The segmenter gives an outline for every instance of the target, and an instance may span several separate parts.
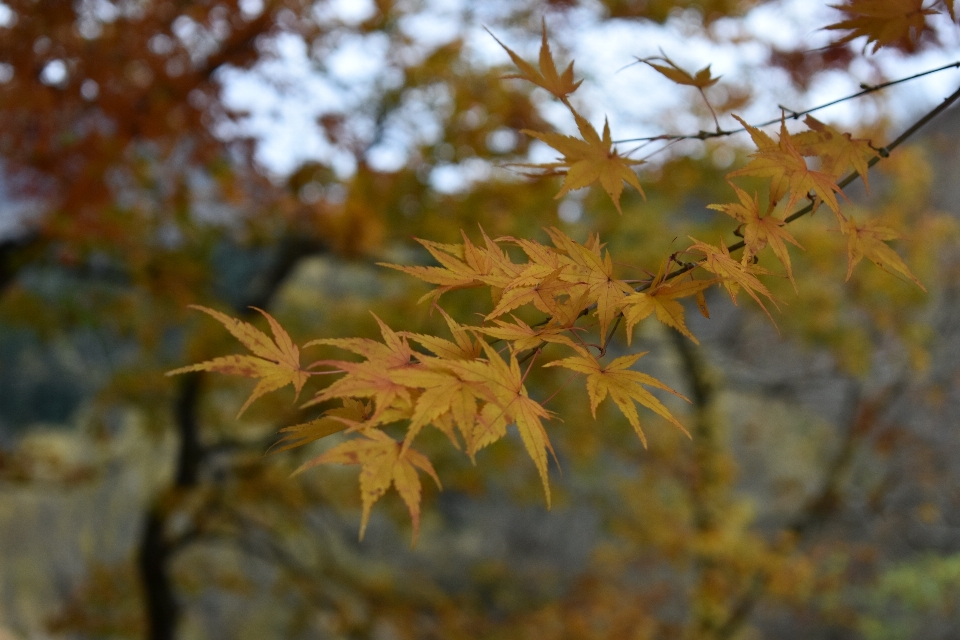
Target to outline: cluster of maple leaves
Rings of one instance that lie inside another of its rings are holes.
[[[693,238],[687,248],[663,259],[655,276],[638,281],[616,278],[612,258],[596,235],[580,244],[557,228],[546,229],[551,245],[524,238],[490,238],[481,230],[481,242],[474,243],[464,232],[460,245],[419,240],[439,266],[387,265],[437,287],[425,296],[445,318],[451,338],[393,330],[377,318],[383,339],[318,339],[302,347],[332,347],[359,356],[359,360],[321,359],[302,367],[299,350],[277,321],[264,311],[273,339],[249,324],[204,307],[195,307],[219,320],[252,354],[222,357],[169,372],[211,371],[260,379],[240,413],[258,397],[291,384],[298,394],[311,376],[341,374],[303,406],[340,402],[313,421],[285,428],[277,449],[283,451],[341,432],[355,435],[304,464],[297,472],[323,463],[359,464],[363,507],[361,539],[375,502],[393,485],[409,508],[416,540],[421,502],[420,470],[441,483],[429,459],[412,446],[425,427],[432,426],[473,460],[479,450],[503,438],[514,425],[540,476],[549,507],[548,453],[554,453],[544,423],[554,417],[525,387],[526,376],[532,366],[563,367],[584,377],[593,415],[609,395],[646,445],[637,403],[684,431],[684,427],[649,389],[659,389],[683,397],[655,378],[632,368],[645,353],[631,353],[603,363],[610,341],[623,320],[628,344],[636,325],[650,316],[696,342],[685,321],[681,299],[691,297],[706,317],[705,289],[722,285],[735,302],[741,289],[767,311],[763,301],[776,302],[759,277],[773,274],[757,264],[757,256],[768,247],[793,282],[788,244],[801,247],[786,227],[786,213],[803,200],[831,209],[848,241],[848,278],[862,257],[923,287],[886,241],[898,237],[895,231],[870,221],[859,223],[841,211],[839,182],[848,174],[867,180],[868,164],[881,153],[870,144],[807,116],[807,131],[791,134],[782,122],[778,140],[740,120],[758,148],[746,165],[727,174],[737,201],[709,206],[735,219],[743,253],[737,259],[723,242],[713,244]],[[544,32],[538,69],[502,44],[524,78],[553,94],[573,115],[581,137],[534,131],[526,132],[562,154],[556,162],[533,166],[565,177],[558,195],[599,182],[619,211],[624,181],[643,193],[633,166],[641,162],[617,154],[607,124],[602,135],[572,106],[568,97],[577,90],[572,64],[558,72]],[[853,0],[840,7],[849,18],[831,27],[851,31],[847,39],[864,35],[878,47],[918,36],[926,10],[919,0]],[[492,308],[479,326],[461,325],[438,305],[445,291],[484,287],[492,293]],[[716,81],[706,69],[691,75],[664,57],[669,66],[643,61],[675,81],[701,90]],[[766,202],[731,181],[745,176],[770,180]],[[527,324],[513,312],[529,306],[546,316],[539,324]],[[399,441],[384,430],[402,424],[405,436]],[[806,158],[819,158],[818,169],[811,168]]]

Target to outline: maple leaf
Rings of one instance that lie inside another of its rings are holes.
[[[597,406],[609,394],[635,430],[646,449],[647,443],[634,403],[638,403],[653,411],[676,426],[689,437],[689,433],[659,400],[641,385],[645,385],[665,390],[689,402],[685,397],[650,375],[628,369],[647,352],[619,357],[604,367],[588,353],[584,352],[579,356],[574,356],[551,362],[543,366],[560,366],[586,375],[592,413],[595,419]]]
[[[418,468],[429,474],[440,489],[441,483],[432,465],[426,456],[410,448],[401,451],[401,444],[377,429],[371,429],[364,432],[361,437],[344,442],[300,466],[293,474],[297,474],[320,464],[337,463],[349,465],[356,464],[362,465],[359,479],[363,508],[359,539],[363,539],[372,507],[393,484],[405,503],[411,516],[413,531],[413,543],[417,539],[419,528],[421,493],[421,483],[417,472]]]
[[[280,453],[312,442],[341,431],[347,428],[351,422],[361,422],[368,417],[369,409],[364,402],[347,398],[343,400],[343,406],[329,409],[320,417],[309,422],[291,426],[280,429],[280,433],[287,434],[271,447],[272,453]]]
[[[686,251],[699,251],[704,255],[704,259],[699,266],[717,275],[728,292],[735,305],[737,292],[742,287],[773,322],[772,317],[757,294],[763,295],[776,305],[771,293],[753,274],[768,274],[768,271],[752,264],[740,262],[733,259],[722,240],[719,247],[711,245],[690,237],[695,243]]]
[[[324,364],[336,367],[348,374],[317,393],[313,399],[302,406],[306,407],[335,398],[374,398],[376,410],[370,420],[377,422],[398,400],[408,405],[411,400],[409,390],[404,385],[396,383],[391,376],[396,370],[411,366],[412,351],[406,339],[392,330],[375,315],[371,313],[379,324],[384,343],[365,338],[323,339],[313,340],[303,346],[328,345],[347,350],[367,358],[365,362],[356,362],[333,360],[321,360],[313,364]]]
[[[559,299],[564,297],[577,299],[585,289],[578,272],[578,264],[567,255],[575,243],[561,232],[554,229],[547,229],[558,248],[549,247],[532,240],[505,237],[498,240],[514,244],[522,248],[529,258],[529,263],[522,270],[518,276],[505,287],[496,306],[485,319],[489,320],[498,317],[511,310],[526,304],[532,304],[542,312],[553,315],[560,303]]]
[[[254,308],[267,319],[274,337],[272,340],[265,334],[250,324],[233,318],[215,310],[197,305],[189,306],[205,313],[216,319],[254,355],[236,355],[220,357],[197,364],[176,369],[165,373],[169,376],[195,371],[213,371],[230,375],[261,378],[238,413],[238,419],[254,400],[270,392],[292,384],[298,396],[310,373],[300,367],[299,350],[287,333],[271,315],[260,309]]]
[[[439,307],[435,307],[444,318],[454,338],[454,342],[435,336],[401,331],[401,335],[417,342],[438,357],[446,359],[461,359],[472,360],[480,355],[480,347],[478,343],[470,338],[468,328],[459,324],[445,311]]]
[[[855,170],[861,177],[868,192],[869,190],[869,160],[877,156],[877,152],[866,139],[855,139],[848,133],[843,133],[828,125],[823,123],[808,115],[804,122],[811,130],[794,134],[791,138],[802,155],[819,157],[822,161],[821,170],[835,178],[840,178],[850,169]]]
[[[637,60],[653,68],[667,78],[679,85],[690,86],[700,89],[708,88],[718,82],[720,77],[712,77],[711,70],[711,64],[699,70],[696,74],[692,74],[677,65],[671,60],[666,55]],[[662,65],[651,62],[653,60],[660,60],[667,63],[667,66]]]
[[[508,54],[516,66],[520,69],[520,73],[503,76],[508,79],[514,78],[526,80],[545,89],[559,99],[565,101],[567,96],[575,92],[582,82],[582,80],[574,82],[573,61],[562,73],[558,73],[548,42],[545,21],[542,22],[542,41],[539,56],[539,71],[532,66],[494,36],[488,29],[487,31]]]
[[[561,231],[555,228],[548,228],[547,231],[557,248],[567,253],[573,265],[580,268],[575,277],[577,282],[586,286],[586,298],[597,305],[596,312],[600,322],[601,335],[606,335],[608,326],[617,314],[620,302],[628,294],[633,293],[633,288],[624,281],[613,278],[613,264],[609,252],[601,255],[601,248],[599,242],[593,243],[589,246],[578,244]]]
[[[470,362],[452,361],[445,363],[447,367],[465,381],[479,383],[476,388],[483,393],[488,404],[484,406],[479,417],[478,426],[482,433],[477,434],[468,452],[471,456],[480,448],[502,437],[506,425],[512,423],[516,425],[526,449],[538,470],[544,489],[548,509],[551,503],[551,499],[547,469],[547,451],[554,451],[540,419],[549,419],[553,415],[530,397],[524,385],[518,361],[511,352],[508,363],[489,345],[484,342],[483,346],[487,359]]]
[[[632,331],[635,325],[652,314],[662,323],[675,329],[697,344],[698,340],[689,330],[685,323],[685,315],[684,306],[675,300],[685,297],[702,295],[703,290],[716,283],[717,279],[704,280],[684,279],[665,280],[665,262],[646,291],[632,293],[624,298],[620,304],[627,325],[626,330],[629,345],[632,340]]]
[[[527,304],[532,304],[542,311],[548,313],[551,305],[551,300],[558,296],[569,292],[570,284],[559,277],[564,272],[564,267],[560,267],[545,274],[540,265],[533,264],[522,272],[520,276],[509,284],[502,292],[495,308],[486,316],[485,320],[490,320]]]
[[[533,328],[514,316],[514,324],[495,319],[496,327],[477,327],[477,331],[510,343],[511,350],[517,352],[538,347],[543,342],[561,344],[572,347],[576,344],[566,333],[570,330],[566,327],[550,324]]]
[[[752,159],[745,167],[727,174],[728,178],[736,176],[750,176],[767,177],[771,179],[770,199],[772,203],[778,202],[789,190],[790,195],[785,208],[790,209],[802,198],[812,191],[833,211],[839,216],[839,205],[833,192],[843,194],[834,177],[827,173],[809,169],[804,158],[793,144],[784,122],[782,122],[779,142],[774,148],[769,145],[770,138],[735,115],[734,116],[755,139],[761,141],[758,145],[758,151],[751,155]]]
[[[610,197],[621,215],[620,199],[625,181],[638,190],[641,195],[646,197],[636,175],[630,167],[644,162],[619,156],[614,149],[609,129],[609,123],[605,121],[602,138],[588,121],[571,108],[583,140],[556,133],[544,133],[528,130],[522,132],[547,144],[564,155],[563,161],[541,165],[520,165],[553,169],[566,168],[566,176],[560,191],[554,197],[558,199],[570,191],[582,188],[598,181]]]
[[[729,215],[741,223],[745,247],[744,258],[747,262],[768,244],[785,269],[790,280],[796,291],[796,286],[792,273],[790,258],[785,242],[788,242],[802,249],[802,247],[789,231],[784,226],[784,221],[769,214],[761,218],[759,201],[755,193],[752,199],[744,190],[731,183],[739,198],[741,203],[715,204],[708,205],[708,208],[720,211]]]
[[[519,275],[519,266],[512,263],[507,255],[500,250],[486,235],[481,228],[486,245],[485,249],[474,245],[462,230],[463,244],[443,244],[416,238],[442,266],[438,267],[408,266],[385,263],[377,263],[378,265],[401,271],[429,283],[438,285],[440,287],[420,298],[420,302],[429,299],[438,299],[443,293],[457,289],[484,286],[503,288]]]
[[[405,386],[423,390],[416,399],[403,445],[404,449],[408,448],[423,426],[431,423],[447,435],[456,448],[460,448],[455,436],[445,420],[448,416],[456,424],[467,443],[469,452],[473,439],[473,429],[476,423],[477,403],[483,394],[475,385],[463,380],[445,366],[448,361],[442,359],[419,356],[423,366],[392,372],[391,379]]]
[[[841,231],[848,236],[848,269],[846,279],[851,277],[854,267],[865,257],[873,262],[884,271],[899,273],[925,291],[927,290],[912,273],[897,253],[884,242],[897,239],[901,236],[894,230],[871,221],[858,226],[852,216],[841,226]]]
[[[927,29],[926,16],[938,13],[932,8],[923,8],[924,0],[847,0],[846,4],[830,6],[844,13],[846,19],[824,28],[831,30],[851,31],[837,42],[842,43],[851,41],[862,36],[867,38],[866,48],[872,41],[874,54],[882,46],[894,46],[912,52],[921,33]],[[953,18],[953,2],[947,5]]]

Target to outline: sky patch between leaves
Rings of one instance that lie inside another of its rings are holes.
[[[814,12],[805,0],[782,0],[757,7],[743,22],[723,19],[711,26],[710,38],[697,31],[695,14],[679,12],[664,27],[635,21],[602,21],[599,13],[581,8],[549,17],[548,26],[560,64],[575,58],[578,78],[587,79],[578,95],[578,108],[599,130],[606,116],[617,140],[665,133],[693,134],[713,128],[713,122],[690,115],[687,106],[692,97],[645,65],[633,64],[636,59],[659,55],[661,50],[686,69],[699,69],[709,63],[723,85],[749,84],[757,94],[756,106],[739,111],[749,123],[777,117],[768,106],[777,103],[798,111],[857,91],[859,82],[875,83],[881,79],[861,60],[848,73],[823,73],[803,96],[791,88],[785,73],[765,66],[766,50],[757,40],[786,48],[803,41],[813,48],[834,34],[821,28],[837,20],[838,13],[819,4]],[[344,179],[355,171],[355,158],[326,141],[315,119],[329,110],[352,114],[359,131],[373,128],[361,107],[381,86],[397,86],[403,77],[381,36],[349,34],[349,27],[365,17],[360,3],[332,3],[324,18],[341,21],[347,29],[334,48],[311,59],[307,46],[295,36],[284,36],[272,45],[277,57],[250,71],[227,70],[222,75],[227,105],[250,113],[238,126],[222,130],[224,136],[251,134],[258,139],[257,158],[267,171],[281,177],[309,159],[328,164]],[[412,41],[399,58],[416,59],[458,36],[464,38],[468,59],[478,66],[511,65],[507,55],[484,27],[525,59],[535,59],[540,35],[498,26],[509,4],[489,3],[480,9],[465,0],[426,0],[420,12],[405,16],[401,29]],[[415,146],[436,142],[441,129],[436,123],[443,111],[443,96],[418,94],[368,153],[367,161],[376,169],[393,171],[404,165]],[[944,97],[957,83],[957,72],[945,72],[882,93],[905,120]],[[946,44],[907,62],[898,52],[884,49],[869,58],[888,80],[960,59],[960,39],[949,29]],[[436,189],[448,192],[464,189],[471,181],[487,178],[489,172],[467,163],[435,166],[431,180]],[[817,113],[820,119],[849,129],[871,116],[868,102],[854,100]],[[575,133],[576,126],[565,107],[544,100],[543,115],[563,133]],[[544,163],[555,157],[547,145],[534,144],[528,160]],[[699,141],[674,146],[674,152],[700,154],[703,148]],[[738,126],[728,117],[720,119],[724,129]],[[730,38],[743,34],[743,44],[730,44]],[[749,148],[746,136],[740,143]]]

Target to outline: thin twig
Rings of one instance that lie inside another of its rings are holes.
[[[906,77],[872,86],[860,85],[864,87],[861,91],[817,106],[803,111],[784,110],[790,112],[788,118],[795,120],[803,116],[828,107],[873,93],[889,87],[953,68],[960,68],[960,60],[952,63]],[[742,126],[741,128],[711,132],[702,131],[696,134],[683,135],[679,134],[664,134],[653,136],[623,139],[614,141],[615,143],[638,142],[651,142],[661,140],[702,140],[729,136],[746,131]],[[782,118],[776,118],[765,122],[757,123],[754,127],[762,127],[780,122]]]
[[[867,164],[868,169],[874,166],[882,159],[888,157],[889,153],[906,141],[925,125],[944,111],[960,98],[960,87],[955,92],[946,98],[937,106],[916,121],[892,142],[878,151],[878,155],[871,159]],[[686,263],[665,275],[661,282],[669,281],[691,271],[702,264],[703,260]],[[785,223],[790,223],[814,211],[814,205],[811,203],[783,219]],[[859,173],[854,171],[836,184],[842,189],[850,184],[859,177]],[[732,253],[745,247],[745,242],[742,240],[728,247],[728,251]],[[653,281],[636,286],[633,291],[640,292],[648,290],[651,286]],[[597,307],[596,302],[581,311],[577,318],[586,315]],[[534,327],[541,326],[549,322],[552,318],[549,317],[533,325]],[[953,66],[960,66],[960,62],[956,62]],[[933,70],[924,73],[932,73],[937,70]],[[529,355],[519,361],[524,361]]]

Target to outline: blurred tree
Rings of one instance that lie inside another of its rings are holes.
[[[934,398],[949,373],[926,379],[916,372],[944,366],[932,345],[927,298],[885,273],[860,266],[844,285],[846,238],[801,221],[794,232],[806,251],[792,254],[799,297],[774,281],[772,291],[791,306],[776,322],[797,346],[794,377],[776,378],[782,345],[747,312],[734,314],[710,296],[713,324],[688,321],[707,346],[701,351],[671,330],[644,323],[636,339],[664,354],[652,366],[693,401],[692,411],[669,405],[694,436],[692,445],[661,428],[649,429],[650,451],[643,452],[623,417],[601,410],[594,430],[582,391],[561,391],[549,406],[568,421],[550,428],[559,459],[570,469],[554,500],[576,506],[590,496],[589,511],[550,515],[555,528],[538,529],[521,508],[482,508],[481,488],[532,501],[533,474],[513,446],[492,445],[474,470],[436,439],[423,445],[446,485],[417,553],[400,550],[393,527],[374,513],[364,548],[351,542],[357,504],[353,476],[331,473],[287,477],[309,455],[296,450],[263,458],[278,428],[313,417],[272,396],[259,400],[239,424],[233,414],[245,389],[191,373],[170,386],[159,374],[233,349],[209,320],[185,317],[188,302],[249,315],[248,306],[270,309],[294,337],[377,335],[368,308],[394,328],[439,332],[443,320],[414,302],[424,291],[405,276],[371,269],[374,260],[430,264],[409,236],[456,243],[480,223],[490,236],[536,237],[541,226],[558,224],[576,238],[598,230],[613,253],[649,270],[686,235],[714,239],[734,226],[694,209],[730,198],[714,153],[743,154],[723,137],[702,143],[711,153],[669,156],[641,174],[649,199],[645,205],[628,189],[613,208],[610,187],[566,197],[558,219],[552,180],[528,182],[502,172],[470,179],[470,171],[488,161],[529,161],[531,139],[519,130],[547,132],[549,109],[531,84],[506,81],[460,39],[433,46],[410,34],[409,19],[433,13],[432,4],[379,2],[358,18],[339,13],[335,3],[277,2],[6,2],[0,45],[0,139],[7,189],[22,206],[19,227],[0,246],[3,324],[47,341],[93,334],[113,353],[99,381],[86,380],[90,434],[104,443],[119,438],[118,416],[139,415],[155,448],[176,439],[170,464],[154,475],[134,554],[110,567],[96,565],[50,621],[50,630],[80,637],[316,637],[736,637],[750,624],[779,637],[859,626],[876,635],[876,608],[859,609],[849,601],[880,562],[867,556],[886,542],[867,516],[849,525],[851,492],[881,504],[890,486],[883,457],[911,430],[901,423],[905,399]],[[301,43],[320,75],[342,86],[327,62],[350,39],[382,50],[383,69],[349,107],[329,109],[316,122],[347,169],[330,160],[305,163],[281,179],[256,163],[254,141],[243,134],[245,114],[230,111],[224,92],[231,72],[261,69],[291,41]],[[480,15],[464,9],[464,23],[484,22],[508,43],[538,40],[542,15],[572,27],[583,10],[685,28],[715,38],[717,21],[744,16],[757,2],[608,2],[600,6],[530,1]],[[901,246],[929,291],[940,292],[949,273],[936,256],[956,235],[952,223],[928,209],[922,157],[897,151],[869,205],[896,227],[913,230]],[[847,33],[908,51],[937,45],[923,9],[909,1],[897,4],[907,27],[877,35],[856,1],[845,4]],[[847,70],[860,53],[843,38],[827,50],[769,50],[801,88],[825,69]],[[0,459],[7,480],[89,479],[89,467],[42,459],[23,449]],[[723,118],[750,103],[749,91],[720,85],[728,100],[693,109],[710,130],[712,108]],[[459,320],[490,312],[484,296],[455,291],[443,305]],[[559,389],[568,375],[534,368],[525,383],[541,399]],[[396,139],[406,155],[398,168],[385,170],[376,155]],[[876,597],[900,596],[897,573],[886,573]],[[461,188],[438,190],[439,174],[459,170]],[[884,137],[882,113],[862,127],[874,140]],[[488,524],[486,547],[465,523]],[[811,400],[795,397],[814,379],[821,383]],[[770,411],[790,416],[768,425]],[[857,220],[877,215],[851,208]]]

